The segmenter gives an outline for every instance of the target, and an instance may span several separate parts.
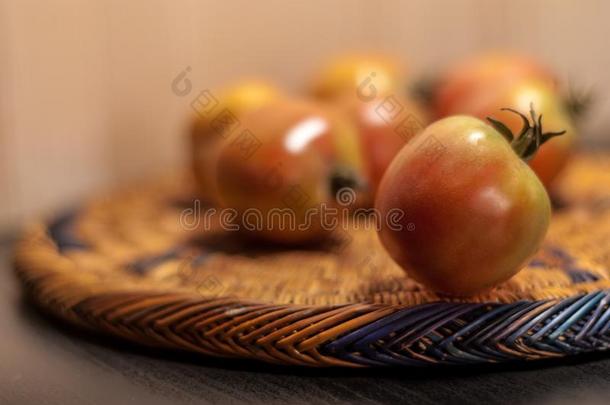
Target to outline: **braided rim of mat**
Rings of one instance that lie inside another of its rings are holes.
[[[15,269],[30,295],[43,309],[83,327],[121,337],[146,345],[197,352],[205,355],[256,359],[273,363],[307,366],[412,366],[489,363],[551,358],[610,348],[610,209],[606,209],[610,191],[606,189],[610,157],[577,159],[560,188],[569,207],[553,218],[549,237],[540,253],[520,274],[488,294],[466,300],[444,300],[408,279],[382,252],[371,233],[352,231],[349,248],[323,252],[258,252],[249,256],[224,248],[212,252],[197,230],[186,231],[175,223],[185,211],[176,208],[176,200],[190,195],[175,177],[125,191],[109,198],[101,198],[46,225],[34,225],[17,246]],[[376,265],[359,262],[363,257],[380,259]],[[254,278],[252,266],[258,266]]]

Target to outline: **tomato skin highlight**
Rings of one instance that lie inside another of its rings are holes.
[[[466,296],[485,291],[508,279],[521,269],[538,249],[549,225],[551,209],[548,197],[543,186],[534,173],[514,152],[508,142],[494,129],[478,119],[465,116],[454,116],[435,122],[414,138],[395,158],[382,180],[375,205],[383,219],[399,208],[403,214],[396,227],[383,223],[378,235],[392,258],[412,277],[434,291],[449,295]]]

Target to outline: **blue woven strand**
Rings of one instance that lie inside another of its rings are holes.
[[[48,225],[47,230],[48,235],[55,243],[60,252],[64,252],[68,250],[83,250],[88,249],[91,247],[77,236],[74,231],[74,224],[78,215],[78,211],[71,211],[63,215],[59,216],[52,222]]]

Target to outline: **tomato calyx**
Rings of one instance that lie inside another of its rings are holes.
[[[516,154],[526,162],[533,158],[540,146],[555,136],[559,136],[565,134],[566,130],[554,132],[543,132],[542,127],[542,115],[535,114],[533,103],[530,106],[530,118],[518,111],[511,108],[503,108],[500,110],[511,112],[520,116],[523,122],[522,129],[516,137],[511,130],[503,123],[491,117],[486,117],[490,123],[511,145]]]

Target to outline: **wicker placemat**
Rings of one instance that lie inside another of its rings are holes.
[[[382,249],[373,230],[355,229],[338,233],[331,243],[295,251],[255,245],[208,222],[204,233],[200,220],[208,207],[193,199],[187,176],[172,176],[97,199],[48,223],[34,225],[19,243],[16,254],[16,269],[28,292],[40,306],[58,316],[95,331],[117,335],[142,344],[199,352],[207,355],[248,358],[283,364],[314,366],[426,365],[495,362],[546,358],[606,349],[610,344],[610,271],[610,156],[577,157],[563,179],[558,191],[562,208],[556,211],[545,245],[527,268],[492,292],[468,299],[448,300],[426,290],[405,276]]]

